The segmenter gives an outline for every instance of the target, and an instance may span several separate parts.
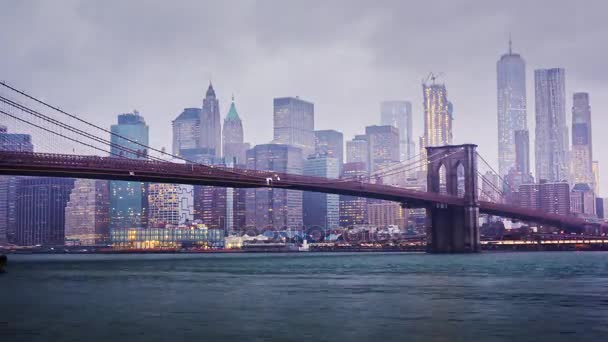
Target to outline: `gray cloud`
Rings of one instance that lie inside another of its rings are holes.
[[[506,51],[509,31],[513,35],[514,47],[528,62],[528,123],[534,132],[533,68],[566,67],[568,95],[575,91],[590,91],[594,124],[595,154],[602,168],[608,169],[608,154],[600,147],[608,145],[608,138],[600,132],[608,123],[607,111],[608,72],[606,67],[608,24],[603,18],[608,8],[604,1],[501,1],[449,0],[429,2],[409,1],[107,1],[100,2],[63,0],[51,1],[15,1],[6,2],[0,15],[1,78],[106,126],[114,122],[116,114],[138,108],[150,125],[153,145],[170,147],[171,138],[166,128],[183,107],[200,105],[205,88],[211,78],[219,95],[223,113],[227,110],[231,93],[235,94],[239,111],[244,121],[246,139],[254,143],[263,143],[272,139],[272,97],[299,95],[316,103],[316,127],[341,129],[348,138],[379,121],[379,102],[388,99],[408,99],[414,103],[416,136],[423,130],[420,81],[431,71],[441,72],[455,110],[454,136],[456,142],[475,142],[490,160],[496,160],[496,60]],[[608,189],[608,172],[601,181]]]

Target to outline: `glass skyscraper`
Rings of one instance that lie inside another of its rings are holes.
[[[77,179],[70,194],[69,201],[65,209],[65,232],[66,244],[75,244],[90,245],[107,242],[109,238],[109,185],[107,180]]]
[[[343,134],[335,130],[318,130],[314,132],[315,136],[315,154],[325,155],[325,154],[337,160],[339,169],[339,175],[342,171],[342,166],[344,162],[343,158],[344,152],[344,143]]]
[[[444,84],[435,84],[433,80],[433,84],[423,84],[424,126],[424,135],[420,140],[421,157],[426,158],[426,146],[439,146],[452,144],[452,134],[453,108],[452,104],[448,101],[446,88]],[[422,169],[426,169],[426,164],[422,163]]]
[[[8,242],[14,242],[16,233],[16,214],[17,182],[19,178],[14,176],[0,176],[0,244]],[[0,151],[12,151],[33,152],[33,146],[31,136],[26,134],[9,133],[6,126],[0,125]]]
[[[391,125],[375,126],[367,126],[365,130],[368,142],[369,156],[369,165],[368,169],[371,173],[400,161],[400,147],[399,133],[397,128]]]
[[[302,152],[304,159],[314,152],[315,147],[314,124],[314,104],[300,99],[297,97],[287,97],[283,98],[274,98],[274,143],[285,144],[300,148]]]
[[[216,94],[211,83],[210,83],[205,96],[200,114],[200,141],[199,148],[205,149],[207,154],[217,157],[221,157],[221,128],[219,104]]]
[[[588,184],[593,190],[595,181],[593,173],[592,139],[591,126],[591,114],[588,93],[575,93],[573,96],[572,119],[572,145],[571,156],[572,178],[573,184],[577,184],[581,183]]]
[[[333,229],[338,228],[340,215],[339,212],[339,195],[308,192],[303,192],[303,222],[306,228],[316,227],[320,227],[324,229]],[[304,163],[303,175],[332,179],[339,178],[339,167],[338,159],[327,154],[316,154],[309,157]]]
[[[509,51],[500,58],[496,65],[497,75],[497,102],[498,124],[498,148],[499,174],[503,176],[507,175],[512,168],[516,168],[516,152],[515,131],[527,131],[526,90],[525,80],[526,82],[525,62],[520,55],[512,52],[511,43],[509,40]]]
[[[565,70],[561,68],[535,70],[535,107],[536,111],[535,146],[536,180],[540,181],[557,182],[569,180],[568,145],[568,132],[566,120],[565,95]]]
[[[110,181],[110,225],[114,228],[124,227],[128,228],[133,227],[147,227],[147,183],[127,181]],[[138,143],[147,146],[149,142],[149,129],[145,122],[144,118],[136,111],[135,112],[118,115],[118,123],[111,126],[112,133],[117,134],[110,137],[113,144],[121,145],[134,151],[123,151],[115,146],[111,147],[112,157],[120,157],[136,159],[146,159],[148,153],[147,149],[137,144]]]
[[[172,151],[173,155],[177,155],[182,156],[183,152],[182,151],[195,149],[199,147],[200,133],[200,118],[201,108],[185,108],[172,123],[173,133],[173,142]]]
[[[400,159],[401,161],[406,160],[414,156],[415,153],[414,148],[414,143],[412,133],[412,106],[410,101],[385,101],[381,103],[381,125],[390,125],[396,127],[399,132],[399,139]]]

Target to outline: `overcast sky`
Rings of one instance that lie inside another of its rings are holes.
[[[363,131],[365,126],[379,123],[379,103],[383,100],[410,100],[413,104],[415,137],[421,135],[423,126],[421,81],[431,72],[440,73],[454,107],[454,143],[478,143],[480,152],[497,165],[496,61],[507,49],[508,35],[512,34],[514,51],[521,54],[527,62],[529,130],[534,134],[534,105],[533,70],[537,68],[562,67],[566,69],[567,115],[570,121],[572,92],[585,91],[590,93],[593,123],[594,157],[599,160],[602,177],[601,193],[608,194],[608,148],[608,135],[602,131],[608,124],[608,40],[607,1],[521,0],[345,1],[227,1],[134,1],[4,0],[0,12],[0,78],[62,107],[108,127],[115,122],[117,114],[138,109],[149,125],[152,146],[171,148],[170,123],[184,107],[200,107],[210,79],[215,87],[223,117],[228,110],[231,94],[235,94],[237,109],[243,121],[246,141],[258,144],[272,140],[272,98],[297,95],[315,103],[315,129],[340,129],[347,139]]]

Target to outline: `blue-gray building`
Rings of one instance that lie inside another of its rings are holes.
[[[17,186],[18,177],[12,176],[0,176],[0,244],[4,244],[8,242],[14,243],[16,234],[16,208]],[[7,127],[0,125],[0,151],[12,151],[33,152],[33,146],[30,135],[26,134],[9,133]]]
[[[339,227],[339,221],[340,217],[339,206],[340,202],[339,195],[310,192],[303,192],[303,222],[305,227],[321,227],[324,229],[334,229]],[[322,177],[324,178],[335,179],[339,178],[339,164],[337,159],[326,154],[318,154],[309,157],[304,163],[303,174],[307,176]]]
[[[130,228],[135,227],[145,227],[147,224],[147,184],[142,182],[120,181],[110,181],[110,225],[113,228],[124,227]],[[118,115],[118,123],[111,126],[112,133],[117,134],[111,136],[112,143],[123,146],[133,151],[124,151],[114,146],[111,148],[112,156],[118,158],[146,159],[149,151],[141,145],[147,146],[149,142],[149,129],[143,117],[136,111],[135,112]]]
[[[314,104],[300,99],[299,97],[274,98],[274,143],[290,145],[302,149],[302,156],[305,158],[314,152],[315,146],[314,123]]]
[[[400,160],[403,161],[413,157],[415,153],[415,145],[413,139],[412,105],[410,101],[383,101],[381,104],[381,125],[388,125],[396,127],[399,132],[399,140]]]

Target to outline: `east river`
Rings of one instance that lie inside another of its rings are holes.
[[[0,275],[0,341],[250,341],[595,341],[608,341],[608,252],[563,252],[487,253],[472,255],[437,255],[397,253],[208,254],[136,255],[9,255],[8,273]]]

